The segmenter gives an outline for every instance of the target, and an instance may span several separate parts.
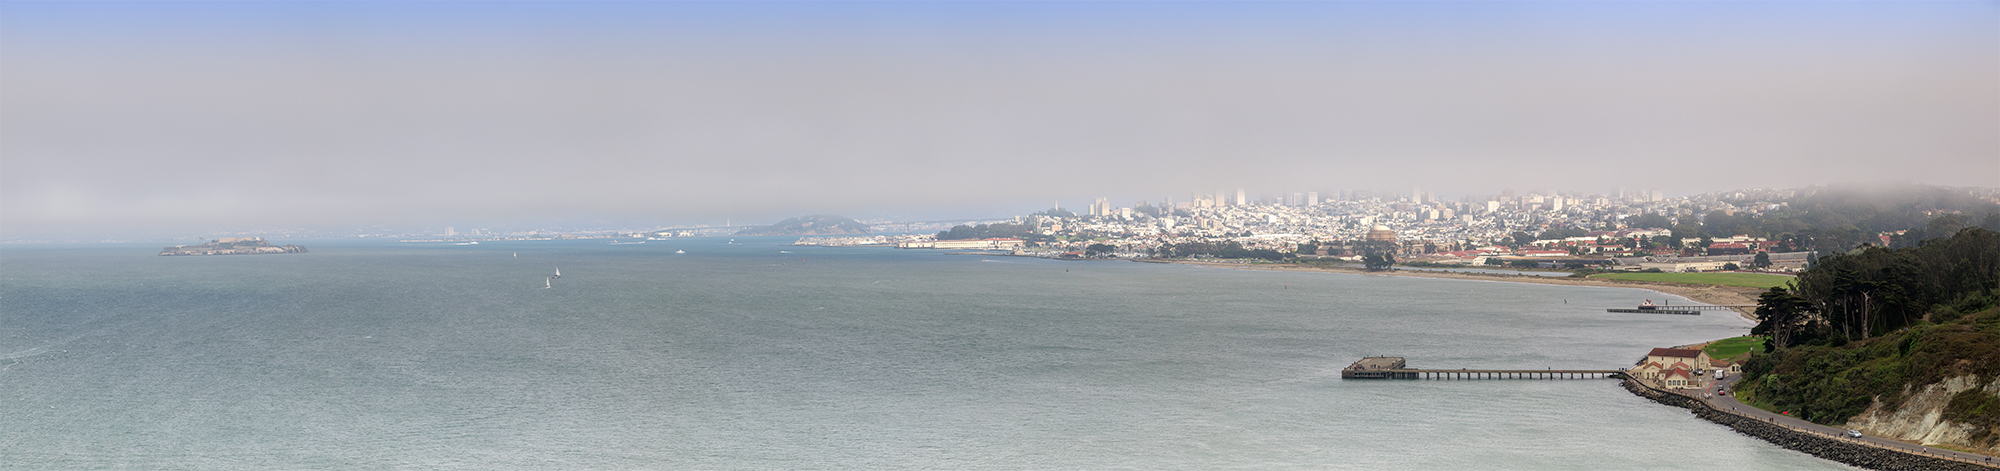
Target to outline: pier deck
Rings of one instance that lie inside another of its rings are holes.
[[[1510,369],[1479,370],[1467,369],[1431,369],[1407,368],[1403,357],[1367,357],[1342,370],[1342,379],[1586,379],[1613,378],[1623,370],[1599,370],[1577,369],[1554,370]]]
[[[1388,371],[1398,379],[1596,379],[1611,378],[1616,374],[1622,373],[1622,370],[1555,370],[1551,369],[1537,370],[1482,370],[1460,369],[1453,370],[1441,369],[1400,369]]]
[[[1616,313],[1634,313],[1657,314],[1692,315],[1700,315],[1700,311],[1694,310],[1682,310],[1677,307],[1674,309],[1621,309],[1615,308],[1607,309],[1607,312]]]
[[[1649,303],[1637,306],[1631,309],[1611,308],[1606,312],[1617,313],[1636,313],[1659,314],[1692,315],[1700,315],[1700,311],[1707,310],[1732,310],[1738,308],[1755,308],[1757,305],[1669,305],[1665,304],[1655,305]]]

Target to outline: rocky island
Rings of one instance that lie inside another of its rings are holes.
[[[274,246],[259,237],[247,237],[243,238],[220,238],[203,245],[182,245],[164,248],[159,255],[164,256],[197,255],[230,255],[253,254],[302,253],[308,252],[304,247],[294,245]]]
[[[871,231],[868,225],[845,217],[833,215],[814,215],[786,219],[773,225],[746,229],[737,233],[737,235],[841,235],[866,234]]]

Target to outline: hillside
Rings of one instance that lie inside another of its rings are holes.
[[[1760,321],[1751,333],[1770,336],[1766,352],[1745,363],[1739,394],[1748,403],[1827,425],[1839,424],[1874,435],[1989,453],[2000,452],[2000,235],[1977,226],[1960,230],[1950,237],[1923,241],[1919,247],[1896,249],[1873,247],[1825,257],[1788,286],[1771,288],[1760,296],[1756,313]]]
[[[757,227],[742,230],[736,234],[740,235],[833,235],[866,234],[871,231],[868,225],[845,217],[834,215],[814,215],[789,218],[769,226]]]
[[[1768,410],[1787,411],[1802,418],[1827,425],[1841,425],[1873,435],[1989,453],[2000,452],[2000,307],[1990,309],[1943,324],[1923,323],[1882,336],[1840,345],[1810,345],[1781,350],[1753,357],[1739,386],[1740,399]]]

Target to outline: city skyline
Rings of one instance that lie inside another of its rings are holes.
[[[1431,192],[1446,199],[1536,189],[1610,194],[1618,188],[1663,188],[1670,197],[1726,190],[1890,181],[1978,187],[2000,179],[2000,7],[1980,2],[1870,3],[1129,3],[94,3],[0,4],[0,145],[0,240],[172,233],[256,227],[487,226],[506,223],[709,224],[828,212],[872,219],[978,218],[1030,213],[1052,204],[1081,209],[1100,197],[1120,204],[1207,195],[1220,201],[1337,199],[1340,191]]]

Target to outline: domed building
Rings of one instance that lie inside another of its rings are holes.
[[[1395,243],[1397,239],[1396,234],[1386,226],[1382,225],[1376,225],[1366,233],[1365,238],[1366,242],[1380,242]]]

